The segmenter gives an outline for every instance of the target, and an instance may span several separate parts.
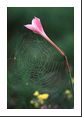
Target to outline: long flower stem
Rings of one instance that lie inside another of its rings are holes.
[[[65,56],[64,52],[52,41],[46,34],[44,36],[42,35],[54,48],[63,56]]]
[[[50,39],[47,35],[43,35],[45,36],[42,35],[53,47],[64,57],[67,68],[70,76],[70,79],[72,92],[73,94],[73,89],[72,78],[70,69],[67,57],[63,51]]]

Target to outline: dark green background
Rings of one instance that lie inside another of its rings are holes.
[[[8,87],[8,96],[7,101],[8,99],[8,108],[32,108],[30,102],[29,104],[31,97],[32,99],[32,87],[27,88],[23,86],[23,85],[20,81],[20,86],[18,90],[16,92],[13,81],[14,82],[16,82],[17,78],[13,76],[13,69],[15,69],[16,68],[14,60],[14,53],[18,50],[16,50],[17,45],[21,44],[21,41],[19,40],[23,39],[23,37],[25,34],[28,41],[29,39],[29,35],[33,36],[33,35],[37,37],[37,35],[32,32],[24,27],[25,24],[30,24],[34,16],[38,17],[41,21],[43,26],[46,33],[58,46],[62,48],[62,49],[66,54],[67,56],[71,67],[72,75],[73,77],[74,69],[73,71],[74,67],[74,8],[72,7],[53,7],[49,8],[41,7],[38,8],[34,7],[35,8],[27,7],[8,7],[7,10],[7,48],[8,72],[8,83],[7,81]],[[65,97],[57,97],[57,102],[60,106],[58,107],[63,108],[73,108],[73,100],[69,100],[63,98]],[[22,80],[24,76],[25,77],[23,73],[22,75]],[[27,79],[24,79],[24,83],[26,80]],[[23,62],[22,65],[23,67]]]

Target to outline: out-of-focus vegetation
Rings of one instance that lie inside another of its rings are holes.
[[[48,68],[52,68],[52,66],[55,62],[53,55],[56,56],[55,51],[52,47],[45,42],[43,38],[32,32],[24,27],[25,24],[30,24],[34,16],[38,17],[41,21],[43,26],[46,33],[66,54],[67,55],[70,66],[71,72],[73,78],[74,70],[74,8],[71,7],[67,8],[63,7],[59,8],[55,7],[47,8],[40,7],[34,8],[28,7],[30,8],[13,7],[9,7],[7,10],[7,35],[8,33],[7,40],[7,59],[8,63],[7,65],[8,69],[7,86],[8,91],[7,94],[7,104],[8,108],[15,108],[19,109],[24,108],[54,108],[58,108],[62,109],[67,108],[73,108],[74,104],[74,100],[73,95],[71,89],[69,78],[69,75],[66,70],[65,67],[59,66],[54,69],[53,71]],[[47,70],[43,70],[43,64],[46,63],[45,69],[49,69]],[[58,55],[57,60],[59,60],[63,57],[59,56]],[[53,76],[55,71],[56,72],[58,76]],[[43,79],[42,81],[38,80],[42,78]],[[42,66],[42,72],[40,72],[41,68]],[[43,50],[44,51],[44,55],[46,56],[43,56]],[[42,42],[41,42],[37,40],[42,40]],[[56,77],[55,81],[54,79],[53,81],[54,77]],[[32,78],[32,81],[30,81],[30,78]],[[47,85],[50,81],[51,83]],[[37,83],[34,81],[37,80]],[[42,87],[47,86],[44,88]],[[34,59],[37,58],[36,60]],[[48,79],[50,78],[51,80]],[[48,81],[45,80],[47,79]],[[35,93],[36,95],[33,94]]]

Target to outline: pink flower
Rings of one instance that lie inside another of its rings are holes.
[[[32,24],[23,25],[26,27],[26,28],[31,30],[35,33],[39,34],[40,35],[48,41],[57,51],[59,51],[62,56],[64,56],[64,52],[50,39],[46,34],[43,29],[42,25],[39,18],[35,17],[34,17],[32,21]]]
[[[32,21],[32,24],[23,25],[25,26],[25,27],[33,31],[33,32],[38,34],[44,37],[46,36],[45,32],[44,31],[41,23],[39,18],[35,17],[34,17]]]
[[[67,57],[63,51],[49,38],[44,31],[41,23],[39,18],[35,17],[34,19],[33,17],[32,24],[23,25],[26,27],[26,28],[32,30],[33,32],[38,34],[42,36],[43,38],[44,36],[44,40],[45,39],[58,51],[65,59],[66,64],[69,72],[70,73],[70,77],[71,79],[71,74],[69,65]]]

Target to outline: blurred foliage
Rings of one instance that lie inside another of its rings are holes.
[[[18,109],[25,108],[36,108],[36,105],[35,107],[30,103],[33,98],[33,93],[37,90],[41,92],[41,85],[33,84],[37,82],[34,82],[34,83],[30,81],[30,78],[32,74],[31,72],[33,69],[37,71],[37,74],[33,73],[35,79],[36,76],[39,79],[41,78],[41,75],[37,75],[40,69],[38,66],[41,65],[38,63],[42,62],[41,64],[47,63],[45,64],[48,66],[44,67],[49,69],[52,65],[54,61],[55,64],[54,57],[55,56],[57,56],[57,59],[62,61],[62,59],[50,45],[41,37],[28,30],[24,27],[25,24],[29,24],[33,18],[35,16],[41,19],[42,24],[47,35],[66,53],[71,69],[72,74],[73,78],[74,70],[74,8],[70,7],[67,8],[63,7],[50,7],[52,8],[44,7],[27,7],[8,7],[7,10],[7,41],[7,59],[8,75],[7,80],[8,90],[7,94],[8,94],[7,102],[8,108],[20,108]],[[73,96],[71,92],[70,84],[69,79],[69,75],[66,71],[60,70],[61,68],[62,70],[62,64],[59,70],[58,73],[61,77],[60,79],[58,76],[57,75],[56,79],[52,80],[54,76],[47,71],[42,70],[42,74],[45,75],[46,71],[48,73],[45,77],[49,80],[47,77],[50,75],[52,75],[48,89],[44,89],[49,91],[47,92],[42,92],[44,93],[48,93],[53,92],[52,95],[53,99],[47,101],[46,104],[41,107],[37,107],[40,108],[73,108],[74,104]],[[46,56],[42,56],[43,52],[48,54]],[[57,85],[52,83],[56,81],[57,79]],[[37,60],[36,62],[34,57],[36,55]],[[52,90],[56,90],[56,95],[55,92]],[[43,58],[41,62],[41,57],[43,57]],[[51,85],[53,85],[52,89]],[[49,63],[49,65],[46,64]],[[43,76],[43,78],[44,81],[44,77]],[[41,47],[40,49],[38,48]],[[51,53],[48,52],[50,51]],[[56,73],[56,68],[55,71]],[[40,82],[39,80],[37,81]]]

